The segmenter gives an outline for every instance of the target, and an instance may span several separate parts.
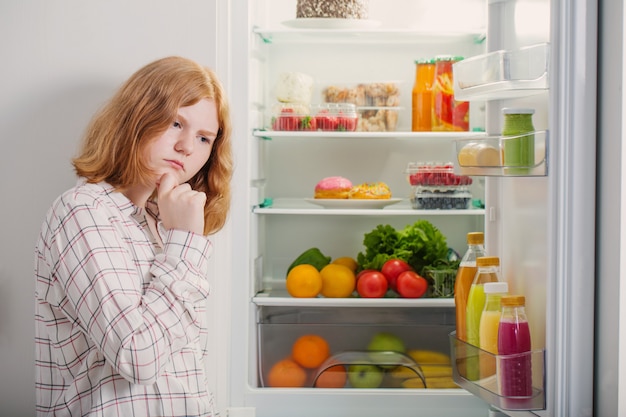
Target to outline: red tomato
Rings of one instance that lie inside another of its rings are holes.
[[[357,291],[360,296],[366,298],[382,298],[386,294],[388,287],[388,282],[385,276],[380,272],[373,270],[366,270],[360,277],[357,282]]]
[[[397,279],[400,274],[405,271],[411,271],[414,269],[404,261],[400,259],[390,259],[383,264],[381,271],[388,281],[389,287],[395,291]]]
[[[397,292],[404,298],[420,298],[425,294],[428,288],[428,281],[413,271],[405,271],[400,274],[397,279]]]
[[[358,283],[359,278],[364,274],[368,272],[380,272],[374,269],[364,269],[356,275],[356,280]]]

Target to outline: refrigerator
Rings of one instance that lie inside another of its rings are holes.
[[[368,21],[344,25],[333,22],[310,26],[296,18],[296,0],[242,0],[226,4],[218,14],[228,41],[218,47],[218,68],[229,72],[236,155],[231,233],[233,255],[225,305],[229,308],[228,361],[220,366],[227,378],[225,414],[232,417],[331,416],[575,416],[593,414],[594,304],[595,247],[597,3],[589,0],[482,0],[450,1],[370,0]],[[422,219],[430,221],[446,236],[449,247],[462,256],[467,232],[484,231],[487,254],[500,257],[500,278],[509,283],[510,293],[525,295],[533,345],[533,399],[514,407],[489,387],[460,378],[454,362],[465,349],[454,340],[455,308],[452,298],[293,298],[284,290],[287,267],[302,252],[315,246],[333,259],[362,253],[364,234],[385,223],[399,229]],[[364,349],[373,333],[390,332],[401,336],[407,346],[449,353],[459,387],[439,389],[399,388],[313,388],[311,373],[304,388],[275,388],[267,384],[270,365],[290,355],[292,343],[299,336],[312,333],[324,335],[337,357]],[[391,82],[400,90],[396,127],[385,132],[285,131],[273,125],[277,114],[276,87],[284,73],[304,73],[313,79],[312,102],[322,102],[324,87]],[[411,100],[416,60],[443,55],[464,57],[454,66],[455,98],[469,102],[469,132],[412,132],[411,127]],[[502,108],[534,108],[535,163],[526,173],[511,173],[505,165],[487,167],[459,164],[458,152],[469,141],[502,145]],[[472,176],[471,197],[479,203],[460,210],[414,209],[406,169],[410,162],[453,163],[456,174]],[[385,181],[400,202],[383,208],[324,207],[311,200],[315,185],[323,176],[349,177],[354,183]]]

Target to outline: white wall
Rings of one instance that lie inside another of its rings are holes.
[[[96,1],[74,0],[10,0],[0,2],[0,205],[0,339],[0,416],[34,416],[34,299],[33,250],[38,231],[46,209],[57,195],[74,184],[75,178],[70,163],[83,129],[93,113],[133,71],[150,61],[168,55],[183,55],[215,68],[219,46],[216,40],[216,0],[116,0]],[[217,259],[230,248],[217,247]]]

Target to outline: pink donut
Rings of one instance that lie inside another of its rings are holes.
[[[344,177],[336,176],[325,178],[318,182],[315,188],[315,198],[338,199],[347,199],[352,186],[352,182]]]

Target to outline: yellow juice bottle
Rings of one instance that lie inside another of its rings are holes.
[[[499,282],[498,272],[499,262],[499,257],[481,257],[476,259],[476,264],[478,269],[470,290],[467,303],[466,320],[467,342],[477,348],[468,353],[466,376],[467,380],[475,380],[479,378],[479,367],[478,358],[480,350],[480,320],[484,309],[485,301],[484,283]]]
[[[502,296],[508,294],[508,284],[505,282],[491,282],[484,284],[485,302],[485,306],[481,316],[479,328],[479,338],[480,348],[485,351],[490,353],[481,352],[480,359],[480,378],[483,379],[496,374],[496,358],[494,355],[498,355],[498,331],[501,314],[501,305],[500,301]]]

